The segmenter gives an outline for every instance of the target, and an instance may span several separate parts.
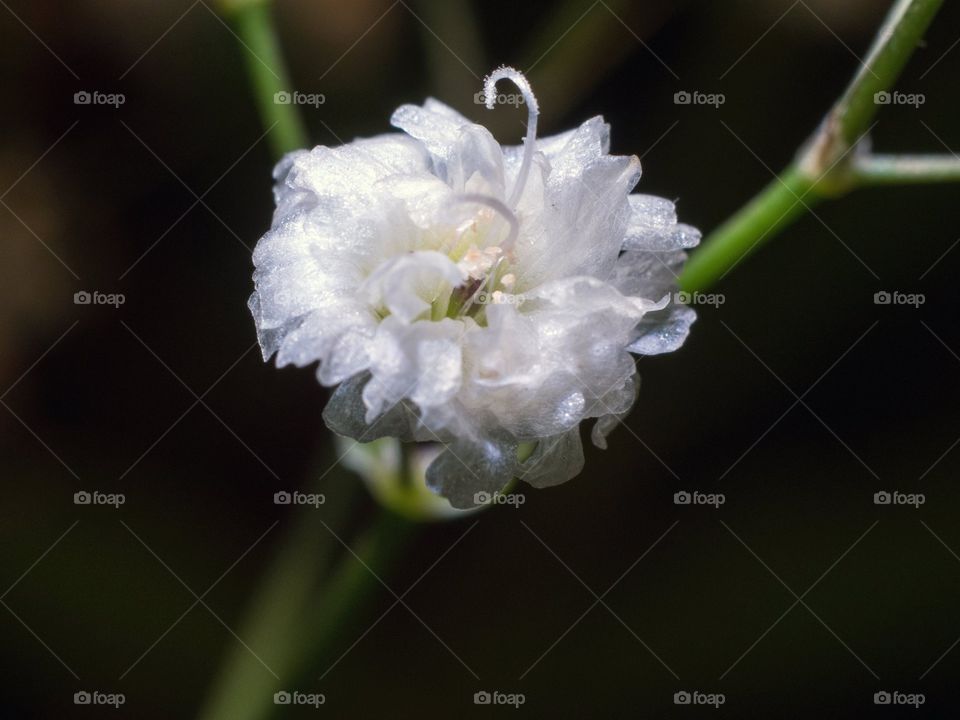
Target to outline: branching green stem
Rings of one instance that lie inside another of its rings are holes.
[[[870,155],[859,159],[853,165],[852,170],[857,178],[858,184],[864,186],[900,184],[922,184],[952,182],[960,181],[960,158],[953,156],[921,155]]]
[[[958,181],[960,160],[948,158],[887,157],[866,155],[858,145],[867,133],[880,105],[876,100],[877,93],[886,92],[893,86],[942,4],[944,0],[897,0],[888,15],[865,61],[843,95],[832,108],[818,130],[789,167],[746,206],[708,236],[687,264],[679,282],[682,289],[688,291],[703,290],[721,278],[757,247],[787,227],[817,201],[841,195],[861,186],[883,184]]]

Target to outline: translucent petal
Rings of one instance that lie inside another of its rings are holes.
[[[634,374],[626,379],[623,385],[612,389],[602,400],[600,404],[607,414],[597,413],[598,417],[591,431],[591,439],[594,445],[602,450],[607,448],[607,437],[618,424],[630,413],[637,397],[640,383],[639,375]]]
[[[450,258],[436,251],[418,251],[395,257],[381,264],[357,288],[358,295],[373,308],[382,308],[404,323],[409,323],[429,313],[432,302],[464,281],[463,273]]]
[[[659,299],[674,292],[687,255],[681,251],[666,252],[662,253],[628,251],[618,257],[609,279],[610,284],[625,295],[643,297],[651,299]]]
[[[652,313],[643,319],[637,329],[639,336],[628,347],[628,351],[642,355],[653,355],[676,351],[681,347],[689,334],[691,326],[696,319],[696,314],[694,310],[682,305],[675,305],[659,313]]]
[[[568,177],[558,179],[552,169],[546,184],[541,233],[517,244],[518,279],[525,286],[534,286],[553,279],[579,275],[591,275],[602,278],[610,273],[620,253],[628,216],[626,195],[638,181],[640,170],[639,161],[633,157],[604,156],[593,161]]]
[[[392,316],[384,319],[379,326],[371,347],[370,381],[364,389],[363,394],[368,420],[377,417],[388,407],[408,398],[423,410],[449,403],[460,388],[462,375],[461,342],[463,323],[446,318],[438,322],[424,321],[407,324]]]
[[[654,196],[636,194],[628,196],[630,215],[623,244],[623,250],[661,252],[694,247],[700,242],[700,232],[689,225],[678,224],[675,206],[671,201]]]
[[[417,434],[418,421],[416,413],[407,404],[401,403],[394,406],[370,423],[366,422],[366,407],[362,398],[362,391],[370,377],[368,373],[363,373],[347,380],[339,385],[328,402],[323,412],[323,419],[328,428],[340,435],[362,442],[367,442],[383,437],[396,437],[404,441],[425,440]]]
[[[584,465],[584,457],[582,444],[578,426],[558,436],[544,438],[539,441],[534,452],[520,467],[518,477],[534,487],[543,488],[554,486],[565,482],[580,474]]]
[[[430,171],[430,158],[423,145],[401,134],[389,134],[367,139],[359,139],[349,144],[334,148],[319,146],[309,151],[297,151],[289,154],[280,161],[274,171],[276,182],[274,189],[276,207],[273,224],[277,225],[290,215],[325,203],[332,208],[339,208],[350,214],[368,211],[375,206],[376,193],[372,187],[378,179],[396,174],[411,174]]]
[[[512,442],[488,440],[473,442],[469,440],[459,440],[446,447],[427,469],[426,480],[429,487],[435,492],[447,498],[453,507],[465,509],[477,506],[476,494],[481,492],[492,493],[500,491],[514,476],[517,470],[517,444]]]

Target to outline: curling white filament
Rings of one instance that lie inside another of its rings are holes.
[[[493,109],[496,97],[496,83],[502,79],[509,79],[516,85],[521,92],[528,110],[527,132],[524,141],[524,152],[521,167],[507,203],[511,208],[515,208],[523,191],[531,165],[535,148],[539,110],[538,102],[526,77],[520,72],[511,67],[502,66],[486,77],[484,84],[485,106],[489,109]]]

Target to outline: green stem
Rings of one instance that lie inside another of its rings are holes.
[[[861,68],[834,109],[843,139],[848,145],[854,143],[868,127],[879,108],[875,100],[876,93],[890,90],[917,47],[922,44],[924,34],[938,11],[943,4],[943,0],[897,0],[887,16]]]
[[[898,0],[891,9],[861,69],[794,162],[772,183],[729,220],[710,234],[688,262],[678,284],[686,291],[704,290],[721,278],[762,242],[768,240],[791,224],[810,206],[821,199],[839,196],[861,185],[885,182],[920,182],[923,172],[930,172],[929,182],[956,179],[956,170],[943,161],[906,166],[888,159],[863,157],[856,146],[867,132],[879,106],[875,101],[875,95],[892,87],[941,6],[944,0]]]
[[[283,59],[269,0],[222,0],[222,13],[231,21],[244,47],[242,53],[258,110],[264,127],[271,129],[269,139],[273,153],[276,158],[295,149],[307,147],[308,139],[296,105],[275,102],[278,93],[290,93],[291,85],[286,66]]]
[[[763,242],[768,240],[790,224],[812,204],[819,199],[819,195],[809,195],[814,183],[792,166],[769,184],[765,190],[715,231],[687,263],[679,282],[680,288],[688,292],[700,291],[722,277]]]
[[[383,509],[362,535],[345,551],[322,518],[308,516],[311,511],[303,510],[303,516],[263,582],[240,636],[281,678],[277,680],[240,645],[227,662],[200,720],[264,720],[273,716],[278,709],[273,703],[273,694],[279,690],[311,692],[316,684],[316,675],[333,665],[341,650],[349,647],[348,633],[358,631],[350,622],[350,618],[364,615],[374,591],[380,586],[379,577],[387,574],[406,546],[415,524]],[[329,564],[323,554],[317,552],[319,532],[325,552],[342,551],[338,566],[318,586],[317,581]]]
[[[954,182],[960,181],[960,158],[951,156],[923,155],[871,155],[857,160],[852,167],[860,185],[918,184],[931,183]]]
[[[246,611],[238,633],[244,644],[236,643],[221,666],[200,718],[204,720],[261,720],[272,712],[272,696],[297,671],[302,659],[302,619],[322,588],[322,579],[332,565],[339,546],[320,521],[339,528],[352,507],[351,489],[356,479],[339,472],[322,487],[328,500],[321,511],[300,509],[285,537],[272,564],[264,575]],[[329,462],[333,458],[327,453],[323,458]],[[262,663],[250,651],[254,651]]]
[[[206,720],[261,720],[274,712],[273,693],[302,668],[311,640],[303,632],[304,618],[313,618],[319,597],[335,608],[341,605],[342,567],[329,586],[324,586],[323,578],[332,564],[336,543],[322,522],[339,528],[351,505],[357,480],[334,471],[324,487],[331,501],[324,505],[323,520],[302,509],[282,543],[276,558],[264,576],[251,602],[239,632],[244,644],[234,646],[221,667],[200,716]],[[219,10],[232,23],[243,47],[243,55],[251,86],[264,128],[269,130],[273,156],[278,159],[285,153],[308,145],[307,137],[295,105],[274,102],[275,93],[289,91],[290,85],[278,42],[269,0],[220,0]],[[264,663],[251,655],[251,649]],[[328,634],[334,625],[324,629]]]
[[[325,675],[365,629],[357,626],[358,619],[366,617],[375,595],[381,593],[389,599],[392,592],[385,587],[380,579],[393,574],[393,569],[411,543],[418,525],[384,508],[380,508],[372,523],[344,555],[336,571],[326,581],[324,591],[305,610],[300,616],[301,623],[296,644],[302,661],[293,676],[294,681],[301,686],[309,688],[316,684],[318,676]]]
[[[470,75],[487,72],[486,62],[474,4],[471,0],[418,0],[414,6],[422,23],[416,23],[427,59],[431,90],[439,97],[452,99],[463,96],[464,83],[470,86],[471,80]],[[456,58],[451,54],[450,47],[456,48]],[[478,77],[475,82],[483,82]]]
[[[586,94],[635,52],[639,42],[643,42],[674,13],[679,11],[678,4],[644,3],[642,10],[629,0],[608,0],[594,7],[583,0],[565,0],[552,4],[542,21],[533,25],[530,38],[519,51],[520,65],[535,88],[541,108],[550,108],[550,116],[560,117],[578,104]]]

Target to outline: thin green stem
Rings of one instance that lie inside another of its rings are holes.
[[[303,619],[313,617],[319,597],[325,597],[332,606],[337,606],[338,583],[325,586],[323,579],[332,563],[336,543],[328,531],[330,526],[339,527],[347,514],[354,496],[355,478],[337,481],[341,474],[334,471],[323,486],[330,501],[325,504],[322,519],[302,509],[282,542],[276,558],[264,576],[253,597],[240,630],[242,641],[232,648],[220,669],[200,716],[205,720],[261,720],[274,712],[273,693],[302,668],[309,641],[303,634]],[[264,128],[270,131],[271,150],[277,159],[288,151],[307,146],[307,137],[295,105],[276,102],[278,93],[289,92],[290,84],[277,37],[269,0],[220,0],[219,9],[234,27],[239,39],[252,90]]]
[[[687,263],[679,283],[682,290],[690,292],[703,290],[731,270],[744,257],[789,225],[819,199],[818,195],[810,193],[813,183],[806,176],[795,168],[791,168],[771,182],[764,191],[718,228]]]
[[[606,0],[602,5],[581,0],[565,0],[553,4],[541,22],[533,24],[529,39],[519,51],[520,65],[536,89],[541,108],[548,108],[551,117],[559,117],[566,113],[635,51],[638,41],[643,42],[678,9],[677,4],[643,3],[642,11],[630,17],[630,8],[639,5],[628,0]],[[665,72],[674,72],[666,67]]]
[[[373,521],[359,538],[352,541],[336,571],[326,581],[323,593],[318,594],[300,617],[299,635],[295,643],[302,661],[293,677],[294,682],[306,687],[311,687],[330,672],[363,629],[356,627],[356,621],[366,616],[372,598],[378,590],[393,594],[382,579],[392,574],[394,567],[412,542],[420,525],[381,507]]]
[[[858,180],[858,184],[864,186],[883,185],[918,184],[953,182],[960,181],[960,157],[931,155],[871,155],[858,159],[853,165],[852,170]]]
[[[243,642],[232,647],[220,668],[200,720],[261,720],[271,714],[273,692],[280,690],[302,663],[302,619],[324,587],[322,579],[332,565],[339,546],[324,526],[339,527],[352,508],[354,478],[335,472],[328,476],[323,487],[327,501],[321,510],[300,509],[251,600],[238,634]],[[333,460],[327,453],[323,460]]]
[[[854,143],[868,127],[879,109],[875,95],[891,88],[918,46],[922,43],[924,34],[938,11],[943,4],[943,0],[897,0],[887,16],[861,68],[834,109],[842,138],[848,145]]]
[[[924,165],[892,163],[887,158],[877,162],[859,152],[857,145],[866,134],[879,106],[875,94],[889,90],[893,86],[944,0],[898,0],[891,9],[861,69],[794,162],[773,182],[730,219],[710,234],[689,261],[679,281],[680,288],[689,291],[704,290],[721,278],[759,245],[775,236],[799,217],[805,209],[820,200],[841,195],[861,185],[885,182],[938,182],[956,179],[954,169],[942,160]],[[921,180],[923,172],[930,172],[930,179]]]
[[[224,667],[206,708],[200,716],[201,720],[265,720],[277,712],[272,696],[279,690],[310,692],[315,687],[317,675],[335,666],[340,645],[350,646],[345,634],[354,630],[349,619],[363,616],[372,594],[406,547],[415,525],[383,508],[362,535],[344,548],[324,518],[304,516],[278,556],[253,603],[248,620],[241,628],[240,635],[246,645],[238,647]],[[318,532],[325,552],[340,551],[340,559],[333,572],[320,580],[329,564],[318,550]],[[258,660],[251,655],[249,648],[255,648]]]
[[[426,55],[431,88],[437,97],[453,99],[463,95],[464,85],[473,82],[469,76],[473,75],[477,83],[483,82],[475,73],[486,73],[489,69],[486,65],[474,3],[469,0],[418,0],[414,6],[422,23],[416,23],[420,32],[423,49]],[[455,49],[455,56],[451,52],[451,47]]]
[[[285,63],[281,52],[270,0],[223,0],[222,5],[224,14],[231,22],[243,46],[242,52],[254,97],[264,127],[270,130],[269,140],[274,156],[278,158],[287,152],[308,146],[308,139],[296,105],[281,100],[289,99],[291,85]]]

